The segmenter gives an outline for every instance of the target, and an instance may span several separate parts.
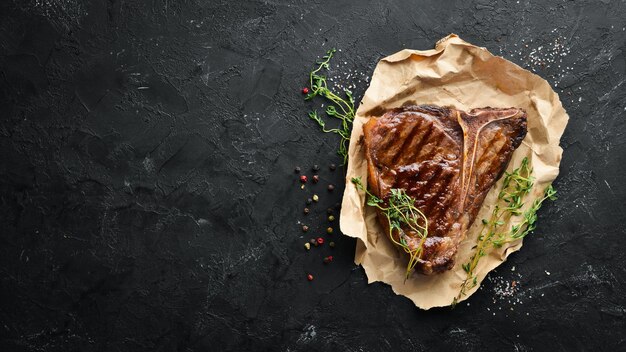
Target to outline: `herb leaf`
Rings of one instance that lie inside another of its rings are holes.
[[[426,217],[415,205],[415,199],[405,193],[405,189],[391,189],[391,193],[388,199],[384,201],[371,193],[367,189],[362,183],[360,177],[356,178],[352,178],[351,181],[355,185],[357,189],[365,192],[367,196],[367,205],[378,208],[387,218],[389,227],[389,236],[392,242],[402,248],[410,256],[405,275],[405,280],[408,278],[412,271],[419,261],[423,251],[423,245],[428,234],[428,221]],[[417,234],[420,240],[418,244],[413,246],[409,245],[410,237],[404,232],[407,230]],[[399,241],[394,238],[394,230],[397,231]]]
[[[524,205],[523,199],[529,194],[534,184],[534,179],[531,175],[532,171],[527,158],[524,158],[520,166],[511,173],[505,173],[501,190],[498,195],[498,201],[493,210],[490,219],[482,219],[483,227],[478,237],[478,244],[472,248],[476,250],[467,263],[461,265],[467,275],[461,286],[460,291],[453,301],[454,306],[467,291],[477,285],[477,277],[475,270],[481,257],[485,256],[491,248],[501,248],[504,244],[522,239],[536,227],[537,213],[545,199],[556,200],[556,191],[551,184],[545,191],[543,197],[535,200],[530,208],[522,213],[521,209]],[[516,225],[512,225],[509,231],[498,231],[512,216],[522,216],[522,222]]]
[[[309,73],[309,78],[310,92],[305,96],[305,100],[310,100],[317,96],[321,97],[328,101],[332,105],[328,105],[325,110],[326,114],[330,117],[336,118],[341,121],[338,128],[326,129],[324,120],[314,111],[309,113],[309,117],[318,123],[324,133],[333,133],[338,134],[341,138],[337,153],[343,157],[343,163],[346,164],[348,157],[348,147],[352,125],[355,115],[354,99],[352,93],[345,88],[343,93],[346,98],[342,98],[339,94],[333,92],[328,88],[326,76],[320,74],[320,70],[328,70],[330,61],[337,49],[330,49],[324,56],[321,61],[316,61],[317,67]]]

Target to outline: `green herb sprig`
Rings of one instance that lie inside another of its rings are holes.
[[[318,115],[317,111],[313,111],[309,112],[309,116],[312,120],[316,121],[324,133],[334,133],[339,135],[341,139],[337,153],[343,157],[343,163],[346,164],[348,157],[348,147],[352,125],[355,115],[354,99],[351,91],[344,89],[345,99],[328,89],[327,77],[319,73],[323,70],[328,70],[330,61],[337,49],[332,49],[327,51],[326,55],[320,60],[316,62],[317,67],[309,73],[309,86],[310,92],[305,96],[305,100],[310,100],[317,96],[321,96],[332,104],[326,107],[325,111],[328,116],[336,118],[341,121],[340,125],[336,128],[326,129],[326,122]]]
[[[453,304],[457,303],[462,296],[466,295],[467,291],[477,285],[477,277],[475,271],[480,259],[486,255],[491,248],[500,248],[504,244],[522,239],[536,227],[537,213],[545,199],[556,200],[556,191],[551,185],[546,189],[542,198],[535,200],[530,208],[522,213],[521,209],[524,205],[523,199],[528,195],[534,184],[534,177],[531,176],[532,172],[528,159],[524,158],[520,166],[511,173],[505,173],[501,190],[498,195],[497,202],[489,219],[482,219],[483,226],[479,235],[477,244],[473,247],[474,253],[471,257],[469,262],[461,265],[467,275],[461,286],[458,296],[454,299]],[[523,219],[521,223],[512,226],[509,231],[502,231],[501,227],[512,217],[521,215]]]
[[[410,258],[406,268],[405,281],[418,262],[423,251],[423,245],[428,233],[428,221],[426,217],[415,205],[415,199],[406,194],[405,190],[401,189],[391,189],[391,193],[386,202],[369,192],[366,187],[362,184],[360,177],[350,179],[358,190],[364,191],[368,197],[367,200],[367,205],[378,208],[386,217],[389,225],[389,236],[392,242],[404,249],[405,252],[409,254]],[[409,246],[410,237],[404,232],[403,227],[413,231],[417,234],[420,239],[419,243],[414,249]],[[393,233],[394,230],[398,231],[399,237],[399,242],[394,238]]]

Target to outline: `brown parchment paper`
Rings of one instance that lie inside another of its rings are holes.
[[[408,297],[418,307],[424,309],[450,305],[458,293],[465,274],[460,264],[470,261],[471,248],[476,242],[480,229],[480,219],[488,218],[502,183],[502,178],[490,191],[473,225],[459,248],[454,269],[438,275],[430,276],[415,274],[405,282],[404,276],[407,259],[389,240],[376,220],[374,209],[364,204],[365,198],[350,181],[353,176],[367,180],[366,161],[361,141],[363,124],[387,109],[401,106],[406,103],[448,105],[464,110],[482,107],[517,107],[525,109],[528,115],[528,133],[521,145],[512,156],[508,172],[519,166],[524,157],[529,157],[536,180],[535,185],[525,202],[527,208],[558,175],[562,152],[559,142],[568,121],[568,116],[562,106],[558,96],[544,79],[500,57],[495,56],[485,49],[468,43],[453,34],[439,41],[434,49],[423,51],[405,49],[381,60],[376,67],[370,84],[357,111],[350,140],[345,192],[343,197],[340,226],[344,234],[358,239],[354,262],[363,265],[370,283],[380,281],[390,284],[395,293]],[[489,272],[500,265],[511,253],[521,249],[522,240],[493,251],[481,259],[476,269],[479,284]],[[478,284],[460,300],[466,299],[478,289]],[[513,219],[506,227],[522,219]]]

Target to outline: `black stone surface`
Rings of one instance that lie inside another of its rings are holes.
[[[626,179],[626,4],[622,1],[342,1],[179,1],[7,0],[0,3],[0,171],[0,351],[533,351],[626,350],[626,230]],[[559,93],[571,119],[561,144],[565,149],[560,176],[555,183],[560,199],[542,208],[537,231],[525,242],[525,247],[488,278],[480,292],[456,308],[421,311],[382,283],[368,285],[364,271],[353,264],[355,242],[337,233],[325,236],[327,243],[306,253],[303,245],[310,237],[324,234],[326,211],[341,199],[342,168],[329,172],[329,163],[340,163],[335,136],[322,134],[305,113],[322,102],[305,103],[299,91],[314,60],[332,46],[340,49],[329,73],[340,85],[354,84],[359,98],[378,59],[404,48],[428,49],[451,31],[542,75]],[[311,165],[320,164],[321,182],[300,191],[294,166],[311,177]],[[305,200],[316,192],[321,198],[304,217]],[[509,297],[500,291],[516,280],[515,294]],[[335,261],[325,266],[321,260],[332,253]],[[339,185],[333,193],[326,192],[328,182]],[[304,235],[299,221],[312,228]]]

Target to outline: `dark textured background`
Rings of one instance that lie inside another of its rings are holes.
[[[289,351],[307,350],[336,351],[626,350],[626,230],[626,179],[626,1],[404,1],[165,1],[5,0],[0,5],[0,100],[1,116],[0,351],[223,351],[232,350]],[[562,141],[565,151],[560,175],[555,184],[561,197],[541,210],[538,228],[522,249],[487,280],[479,293],[454,309],[419,310],[384,284],[368,285],[363,270],[352,263],[355,241],[335,234],[336,247],[305,251],[298,221],[306,221],[317,235],[325,226],[325,209],[341,200],[342,169],[330,173],[328,163],[338,163],[335,136],[322,134],[305,113],[322,102],[304,103],[299,92],[314,59],[331,47],[340,48],[329,75],[343,85],[354,83],[359,98],[378,59],[405,47],[425,50],[451,31],[542,75],[559,92],[571,119]],[[315,162],[322,166],[322,183],[301,192],[292,169],[298,164],[308,171]],[[316,190],[322,198],[307,218],[302,215],[304,199]],[[502,296],[501,289],[515,279],[518,283],[513,297]],[[332,252],[336,261],[324,267],[320,259]],[[331,195],[324,189],[329,181],[339,186]],[[315,282],[306,281],[307,272],[315,273]]]

